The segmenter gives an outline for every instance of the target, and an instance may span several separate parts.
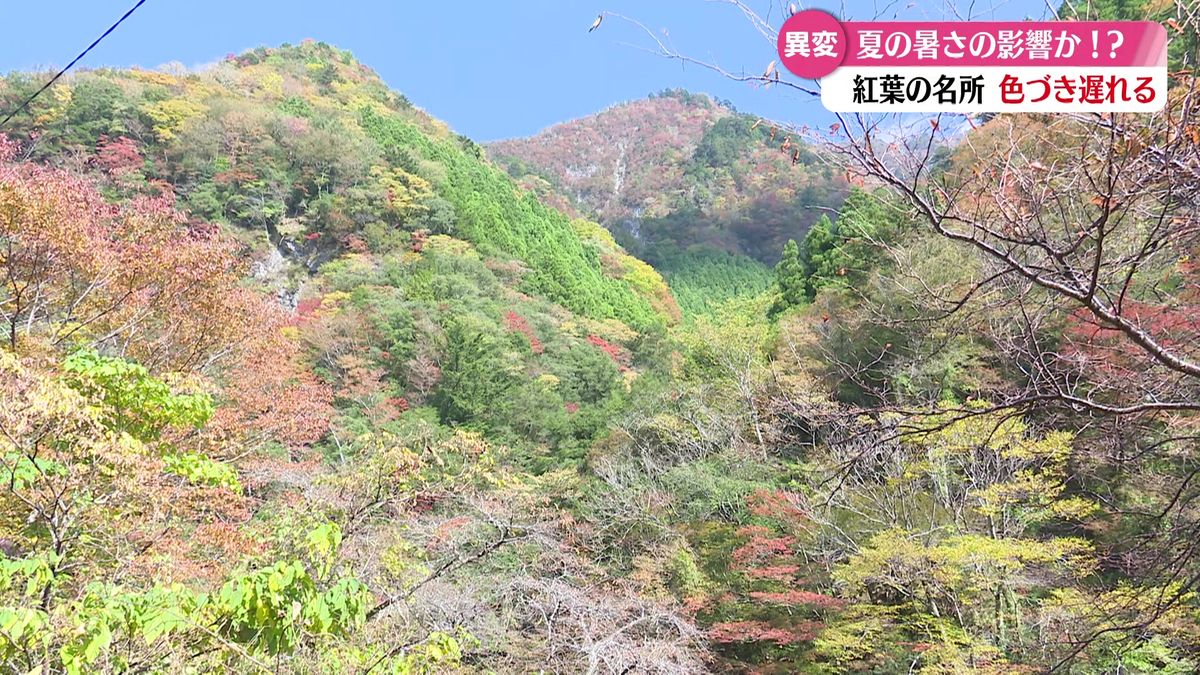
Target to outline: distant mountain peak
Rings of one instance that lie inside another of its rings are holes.
[[[497,142],[488,146],[489,155],[515,177],[534,175],[549,183],[582,212],[596,217],[626,245],[653,260],[667,255],[669,249],[684,249],[698,245],[746,254],[764,261],[773,261],[788,238],[799,238],[820,213],[811,207],[836,206],[845,193],[844,181],[798,139],[785,140],[754,119],[707,95],[680,90],[668,90],[643,99],[616,104],[590,116],[556,124],[531,137]]]

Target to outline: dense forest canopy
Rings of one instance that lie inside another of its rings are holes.
[[[314,41],[235,54],[207,69],[75,71],[51,87],[0,134],[0,672],[21,673],[162,672],[1013,673],[1190,673],[1200,669],[1196,414],[1200,409],[1200,140],[1195,59],[1197,22],[1166,3],[1088,5],[1103,16],[1180,16],[1170,104],[1157,116],[991,116],[954,137],[921,122],[935,152],[874,162],[880,141],[871,123],[815,133],[746,116],[703,95],[673,90],[523,139],[481,147],[417,108],[345,51]],[[13,109],[46,81],[46,73],[13,73],[0,80],[0,109]]]

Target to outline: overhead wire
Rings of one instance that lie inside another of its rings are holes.
[[[51,86],[113,32],[138,9],[144,4],[147,0],[138,0],[138,2],[127,11],[101,35],[86,48],[67,65],[56,73],[52,78],[14,110],[7,115],[0,123],[0,130],[17,115],[26,109],[34,100]]]

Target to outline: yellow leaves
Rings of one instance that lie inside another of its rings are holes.
[[[1008,459],[1037,460],[1046,461],[1056,465],[1064,463],[1070,455],[1075,434],[1063,431],[1056,431],[1049,433],[1040,439],[1021,438],[1001,450],[1001,457]]]
[[[384,571],[392,577],[399,580],[403,587],[408,588],[430,573],[428,567],[423,563],[424,553],[422,549],[402,538],[397,537],[395,542],[385,548],[380,557],[380,563]]]
[[[424,250],[437,253],[444,253],[451,256],[460,257],[478,258],[479,254],[470,242],[452,237],[448,235],[439,234],[430,236],[426,241],[424,246]]]
[[[626,392],[632,391],[633,384],[641,374],[637,371],[632,369],[628,369],[621,372],[622,382]]]
[[[1018,506],[1044,507],[1061,491],[1061,481],[1056,477],[1052,480],[1045,475],[1027,470],[1019,471],[1012,480],[994,484],[973,493],[980,503],[976,510],[980,514],[990,518],[1002,517],[1006,512]]]
[[[421,499],[440,490],[461,492],[479,484],[493,482],[497,461],[495,449],[477,432],[457,430],[450,438],[434,442],[426,440],[412,448],[401,438],[387,432],[361,434],[351,443],[361,460],[347,467],[347,471],[324,480],[350,493],[361,492],[370,500],[386,498],[402,502]]]
[[[283,98],[284,94],[284,81],[283,77],[280,73],[273,71],[266,71],[257,82],[258,87],[265,95],[275,98]]]
[[[539,386],[548,391],[552,391],[557,389],[560,383],[560,378],[550,373],[544,373],[536,378],[535,381]]]
[[[583,317],[577,317],[578,324],[574,321],[564,321],[559,328],[564,332],[575,335],[597,335],[609,342],[626,345],[638,336],[637,332],[632,329],[625,323],[618,319],[612,318],[600,320]]]
[[[345,82],[335,82],[333,87],[336,92],[343,93],[344,107],[347,111],[358,113],[365,108],[380,116],[388,116],[395,113],[384,103],[373,97],[365,94],[359,93],[353,83]]]
[[[632,256],[626,255],[619,255],[621,265],[625,272],[623,278],[637,290],[647,295],[656,296],[668,292],[666,284],[660,273],[648,264]]]
[[[987,412],[969,417],[958,411],[919,421],[933,431],[913,435],[908,441],[913,449],[924,454],[924,459],[907,462],[905,477],[911,480],[919,479],[924,474],[937,485],[951,483],[974,486],[967,494],[974,503],[972,509],[978,515],[1004,523],[1006,528],[1023,528],[1035,523],[1060,518],[1076,521],[1091,513],[1096,505],[1081,498],[1064,498],[1066,465],[1073,451],[1074,434],[1058,430],[1041,436],[1031,433],[1024,421],[1001,412]],[[987,411],[986,405],[981,402],[968,404],[968,408]]]
[[[100,411],[80,394],[69,386],[64,380],[26,365],[9,352],[0,352],[0,374],[4,374],[7,386],[0,401],[0,425],[10,432],[0,439],[0,443],[11,445],[9,438],[19,437],[33,430],[61,428],[73,430],[94,429],[98,435],[104,435],[100,429]]]
[[[141,477],[157,469],[157,462],[151,459],[146,444],[111,425],[112,410],[104,405],[99,396],[89,396],[75,389],[66,375],[43,364],[19,361],[11,354],[0,352],[0,427],[6,431],[0,438],[0,457],[21,457],[39,467],[37,473],[30,473],[16,489],[26,493],[26,499],[33,499],[44,490],[53,501],[79,499],[91,506],[96,494],[134,489]],[[0,469],[14,470],[12,465],[5,463]]]
[[[1002,411],[969,414],[965,412],[953,411],[919,420],[915,424],[931,430],[914,434],[908,440],[926,449],[933,458],[967,455],[979,449],[985,449],[1004,459],[1044,462],[1055,464],[1063,463],[1070,456],[1074,435],[1068,432],[1052,432],[1040,438],[1030,436],[1025,422]],[[967,405],[968,410],[986,410],[987,404],[983,402],[972,402]]]
[[[1025,538],[999,538],[977,534],[952,535],[930,544],[897,528],[878,533],[856,554],[833,572],[834,579],[858,592],[869,586],[887,586],[905,595],[916,596],[922,588],[931,585],[965,599],[990,594],[996,589],[1012,582],[1033,567],[1077,577],[1090,572],[1092,547],[1090,543],[1078,538],[1055,538],[1043,541]]]
[[[145,70],[143,69],[135,68],[127,71],[127,75],[131,78],[144,83],[166,87],[174,87],[180,85],[180,79],[174,75],[165,72]]]
[[[624,272],[621,278],[625,281],[638,293],[646,297],[655,311],[667,317],[672,321],[678,321],[681,317],[681,313],[665,281],[658,271],[646,263],[632,256],[624,254],[618,254],[618,260]]]
[[[909,594],[910,585],[928,576],[930,563],[927,549],[900,529],[889,529],[874,535],[860,551],[834,570],[833,577],[836,582],[846,585],[856,592],[870,584],[888,586]]]
[[[443,449],[469,457],[478,458],[483,457],[490,449],[490,445],[480,433],[472,431],[456,430],[451,438],[444,444]]]
[[[596,223],[583,218],[573,219],[570,224],[572,228],[579,236],[583,240],[595,243],[608,250],[614,250],[618,248],[617,244],[609,231],[600,225]]]
[[[332,315],[338,311],[345,301],[349,300],[351,296],[350,292],[340,291],[332,291],[321,298],[319,307],[315,310],[317,315]]]
[[[1060,625],[1072,625],[1078,635],[1093,631],[1124,630],[1136,616],[1150,619],[1143,627],[1147,631],[1189,639],[1194,636],[1195,616],[1192,604],[1197,594],[1185,590],[1181,584],[1153,585],[1133,584],[1123,581],[1117,587],[1097,595],[1092,595],[1077,589],[1055,589],[1046,596],[1039,608],[1042,618]],[[1163,599],[1177,597],[1179,602],[1164,603]]]
[[[370,174],[385,193],[389,210],[401,218],[406,219],[423,213],[428,210],[426,202],[434,196],[432,185],[426,180],[399,167],[391,167],[377,165],[370,167]]]
[[[1079,496],[1073,496],[1063,499],[1054,500],[1050,505],[1049,511],[1056,517],[1062,520],[1083,522],[1100,511],[1099,505],[1092,501]]]
[[[52,124],[61,119],[73,101],[73,90],[70,84],[60,83],[50,88],[48,99],[53,102],[50,107],[36,117],[37,124],[41,126]]]
[[[915,434],[911,438],[911,442],[926,450],[931,458],[936,459],[967,457],[977,449],[986,449],[998,455],[1006,452],[1010,445],[1024,433],[1024,424],[1018,420],[999,421],[989,425],[986,420],[976,421],[980,418],[968,418],[963,420],[950,422],[940,429],[935,427],[943,422],[930,421],[936,430],[926,433]]]
[[[1087,556],[1092,552],[1091,544],[1079,538],[1056,538],[1045,541],[1019,538],[1003,539],[971,534],[952,537],[930,550],[930,557],[938,571],[934,575],[947,585],[966,584],[979,590],[985,590],[1034,565],[1054,567],[1064,565],[1077,575],[1085,572]]]
[[[165,142],[172,141],[188,120],[198,116],[207,111],[207,107],[189,98],[173,98],[153,103],[148,103],[141,106],[141,110],[152,120],[154,132],[160,141]]]

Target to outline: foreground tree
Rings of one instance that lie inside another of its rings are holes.
[[[1147,648],[1145,632],[1162,628],[1165,617],[1191,612],[1200,571],[1195,545],[1200,523],[1196,517],[1199,446],[1194,431],[1200,406],[1200,349],[1196,341],[1195,256],[1200,249],[1200,130],[1200,82],[1194,75],[1197,16],[1188,2],[1156,4],[1156,12],[1168,13],[1173,34],[1171,89],[1162,111],[1150,115],[998,115],[986,121],[945,115],[924,118],[841,114],[826,134],[782,122],[778,126],[806,136],[855,181],[886,189],[915,213],[915,229],[899,242],[867,234],[882,256],[871,281],[894,294],[865,293],[839,308],[862,315],[861,324],[893,332],[868,355],[851,354],[846,371],[875,369],[873,377],[842,376],[875,395],[855,398],[876,415],[888,410],[905,414],[889,434],[896,439],[922,435],[928,420],[1004,419],[1024,414],[1043,428],[1071,429],[1076,459],[1064,481],[1101,508],[1086,528],[1107,568],[1132,595],[1124,610],[1082,623],[1090,629],[1043,637],[1057,643],[1047,667],[1078,661],[1099,664],[1099,653],[1131,654]],[[953,355],[947,371],[972,368],[981,350],[995,355],[998,376],[975,391],[993,402],[981,407],[961,401],[962,387],[924,400],[908,396],[879,370],[897,359],[903,336],[918,330],[941,341],[942,349],[921,348],[925,354]],[[815,94],[805,83],[736,73],[678,52],[652,32],[645,31],[663,56],[699,64],[727,77]],[[942,270],[932,283],[917,254],[929,243],[963,257],[964,264]],[[775,46],[778,15],[760,16],[739,0],[729,1],[764,38],[764,54]],[[843,458],[829,483],[841,487],[872,449]],[[825,311],[813,344],[832,346],[825,337],[840,330],[839,317]],[[1111,576],[1080,577],[1079,581],[1115,592]],[[1185,639],[1172,648],[1195,650]],[[963,335],[973,347],[955,347]],[[907,312],[894,311],[898,296]]]

